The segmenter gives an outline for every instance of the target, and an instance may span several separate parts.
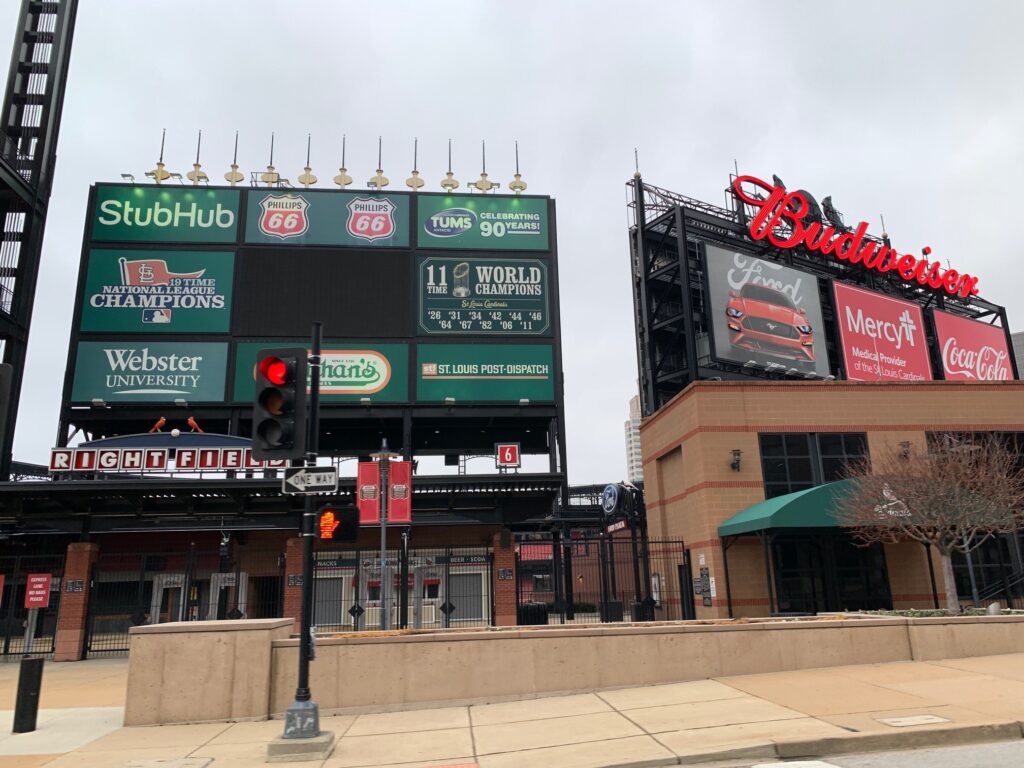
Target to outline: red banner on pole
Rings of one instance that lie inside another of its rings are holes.
[[[378,462],[359,462],[357,472],[357,486],[356,493],[360,525],[376,525],[380,523],[380,471]]]
[[[50,599],[50,592],[52,580],[52,574],[47,573],[45,574],[27,574],[24,604],[25,609],[40,608],[44,608],[48,607]]]
[[[411,499],[412,461],[392,461],[389,466],[388,489],[388,524],[411,524]]]

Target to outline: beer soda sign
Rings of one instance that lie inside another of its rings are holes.
[[[961,317],[935,309],[933,317],[942,362],[944,378],[948,380],[997,381],[1014,379],[1013,368],[1005,330],[1001,327]]]

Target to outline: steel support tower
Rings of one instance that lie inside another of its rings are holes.
[[[56,157],[59,125],[65,91],[78,0],[23,0],[15,37],[0,126],[0,310],[0,360],[11,367],[9,392],[0,392],[0,480],[9,478],[16,415],[21,391],[47,211]]]

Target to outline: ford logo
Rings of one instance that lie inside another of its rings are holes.
[[[449,208],[429,216],[424,224],[424,230],[429,236],[446,238],[458,236],[472,229],[476,225],[477,215],[472,211],[465,208]]]

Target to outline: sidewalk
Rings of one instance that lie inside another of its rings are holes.
[[[765,760],[1020,738],[1024,712],[1024,654],[927,662],[897,663],[745,676],[491,704],[321,718],[323,728],[334,732],[339,741],[327,761],[276,764],[312,768],[353,768],[365,766],[479,766],[483,768],[669,765],[721,759],[744,765]],[[126,663],[122,660],[46,666],[43,703],[59,703],[65,708],[42,710],[37,733],[0,737],[0,768],[129,768],[239,768],[263,765],[268,741],[281,736],[281,721],[128,728],[110,726],[112,706]],[[87,742],[72,746],[60,745],[69,718],[95,727]],[[0,695],[14,701],[9,669],[0,667]],[[67,709],[72,698],[88,708]],[[8,734],[9,719],[0,726]]]

